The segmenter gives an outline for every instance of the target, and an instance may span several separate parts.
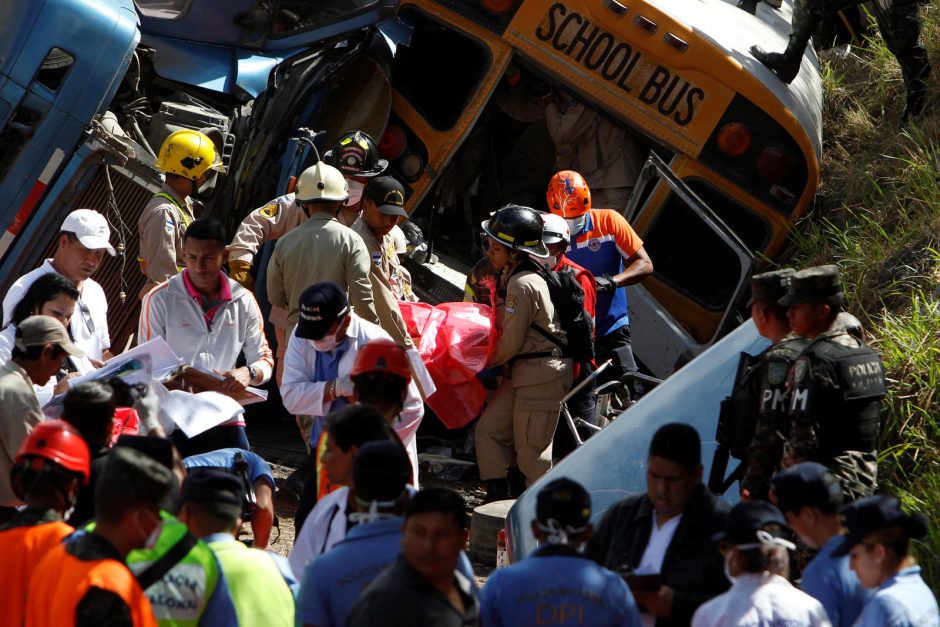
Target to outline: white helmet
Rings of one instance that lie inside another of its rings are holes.
[[[303,202],[314,202],[318,201],[333,202],[340,202],[348,199],[348,185],[342,173],[337,169],[323,162],[319,162],[302,172],[297,182],[295,193],[296,200]]]
[[[542,213],[541,216],[544,224],[543,233],[543,243],[548,244],[553,244],[561,242],[570,243],[571,238],[569,225],[566,220],[559,215],[551,213]]]

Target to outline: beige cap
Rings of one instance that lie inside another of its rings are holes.
[[[19,324],[16,329],[15,346],[24,352],[28,347],[43,346],[47,344],[54,344],[59,346],[69,354],[78,357],[82,357],[86,354],[72,342],[66,329],[57,319],[47,316],[38,315],[28,317]]]

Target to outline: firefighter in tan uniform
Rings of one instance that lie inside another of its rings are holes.
[[[181,129],[169,135],[162,145],[155,164],[156,168],[165,173],[165,182],[161,190],[150,199],[141,214],[138,223],[140,242],[138,261],[141,269],[148,279],[140,293],[140,298],[157,284],[165,281],[183,269],[182,254],[183,235],[187,227],[196,217],[191,197],[204,184],[212,170],[224,172],[225,168],[217,158],[215,147],[209,137],[195,130]]]
[[[543,258],[548,256],[542,237],[543,223],[537,212],[530,208],[508,204],[481,226],[490,240],[486,255],[501,277],[497,306],[498,339],[496,349],[489,366],[503,366],[504,378],[489,400],[476,428],[476,452],[481,478],[487,487],[487,501],[508,498],[514,492],[520,492],[520,471],[529,485],[552,467],[552,440],[559,415],[560,401],[572,384],[572,360],[560,357],[560,348],[536,330],[537,326],[564,342],[564,335],[546,283],[530,255]]]
[[[369,181],[362,203],[362,215],[351,227],[363,240],[370,255],[371,265],[371,277],[375,304],[382,328],[391,335],[394,340],[407,348],[413,345],[398,304],[398,300],[412,300],[410,284],[406,286],[403,282],[395,242],[390,232],[399,220],[407,216],[404,206],[404,189],[398,181],[388,175]]]

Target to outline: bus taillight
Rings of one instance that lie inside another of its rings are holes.
[[[752,134],[749,128],[744,124],[737,122],[732,122],[724,125],[719,131],[717,139],[719,150],[726,156],[732,158],[738,158],[744,155],[751,146],[752,138]]]
[[[760,177],[766,181],[773,184],[781,182],[785,179],[792,173],[794,166],[794,158],[785,150],[777,146],[770,146],[762,151],[759,155],[756,163],[757,171]]]

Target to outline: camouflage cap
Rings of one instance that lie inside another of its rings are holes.
[[[776,302],[787,293],[787,279],[795,273],[794,269],[790,268],[785,268],[779,270],[752,275],[750,282],[751,296],[746,306],[750,306],[759,301],[771,301]]]
[[[842,286],[839,271],[837,266],[831,264],[813,267],[796,272],[783,280],[787,285],[787,293],[777,301],[779,305],[788,306],[812,300],[821,300],[842,299],[843,295]]]

